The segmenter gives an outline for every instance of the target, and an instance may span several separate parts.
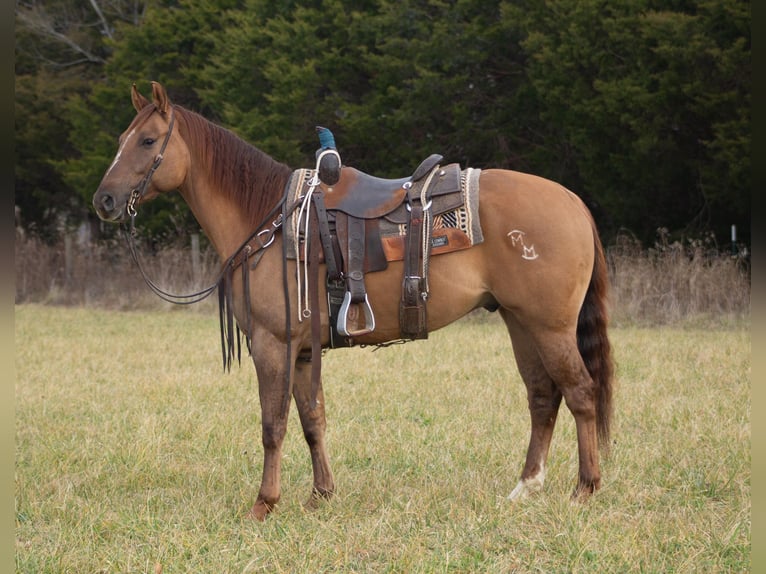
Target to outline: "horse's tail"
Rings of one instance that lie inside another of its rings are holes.
[[[612,412],[612,403],[614,368],[611,345],[607,334],[608,318],[608,305],[609,287],[608,270],[603,248],[594,221],[590,217],[594,240],[594,263],[590,283],[578,317],[577,332],[578,348],[586,366],[596,386],[597,401],[596,406],[596,418],[599,443],[604,450],[608,451]]]

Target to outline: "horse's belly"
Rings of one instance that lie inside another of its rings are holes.
[[[429,266],[428,281],[429,292],[426,301],[428,330],[432,331],[448,325],[475,309],[492,302],[488,294],[482,270],[478,266],[472,249],[431,258]],[[373,333],[359,339],[359,343],[375,343],[393,340],[400,338],[399,325],[399,312],[402,293],[403,265],[399,262],[392,262],[385,271],[367,274],[365,281],[368,295],[375,317],[376,327]]]

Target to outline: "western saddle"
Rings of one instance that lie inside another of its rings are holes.
[[[330,348],[352,346],[356,338],[374,331],[375,320],[365,287],[365,274],[386,269],[389,261],[403,260],[404,266],[399,318],[401,339],[427,339],[426,301],[428,297],[428,267],[433,239],[433,217],[463,206],[464,199],[461,189],[461,171],[458,163],[440,167],[442,155],[434,154],[424,160],[409,178],[385,179],[372,176],[350,167],[343,167],[338,183],[327,185],[314,176],[301,200],[310,199],[310,207],[302,217],[308,217],[308,237],[298,235],[303,248],[296,247],[296,256],[299,260],[303,257],[309,265],[323,261],[327,268],[326,283],[331,330]],[[382,237],[381,225],[399,226],[403,234],[393,237]],[[456,245],[444,251],[469,247],[467,240],[456,240]],[[449,240],[445,235],[440,243],[446,244]]]

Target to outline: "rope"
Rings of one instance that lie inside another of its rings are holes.
[[[318,176],[320,163],[323,157],[329,153],[338,154],[333,150],[329,149],[324,151],[317,156],[314,172],[308,172],[311,176],[306,183],[308,187],[305,195],[299,199],[300,203],[296,224],[296,246],[295,250],[297,259],[296,270],[298,314],[298,321],[301,322],[311,316],[311,304],[308,297],[309,289],[309,245],[310,223],[310,207],[314,192],[321,183]],[[302,225],[304,241],[303,249],[303,263],[300,262],[299,234]]]
[[[432,221],[433,217],[431,208],[432,204],[428,196],[428,190],[435,173],[441,168],[437,165],[431,171],[428,177],[421,188],[420,198],[423,211],[423,217],[422,252],[423,256],[421,277],[423,282],[423,290],[420,295],[424,300],[427,299],[429,291],[428,280],[429,270],[430,248],[432,233]]]

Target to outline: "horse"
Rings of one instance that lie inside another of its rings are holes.
[[[161,194],[178,190],[223,262],[227,262],[236,280],[231,282],[230,305],[237,325],[251,343],[250,352],[257,376],[261,412],[263,467],[259,492],[247,516],[261,521],[274,509],[281,497],[281,452],[292,398],[295,403],[312,461],[313,483],[309,506],[331,497],[336,489],[325,442],[326,421],[322,380],[312,389],[312,346],[328,346],[329,318],[323,283],[318,301],[321,332],[313,332],[309,321],[285,320],[297,308],[296,261],[285,257],[283,232],[278,211],[293,170],[226,129],[173,102],[162,85],[153,81],[151,102],[132,85],[131,99],[137,115],[119,138],[118,150],[94,195],[92,203],[101,220],[122,224],[135,217],[140,205]],[[429,270],[428,331],[440,329],[480,307],[499,313],[507,328],[517,367],[526,387],[531,429],[524,467],[508,499],[517,501],[542,490],[551,440],[562,398],[575,420],[579,462],[578,478],[571,498],[586,501],[601,487],[600,454],[609,452],[614,366],[608,333],[609,283],[604,251],[593,217],[581,199],[562,185],[535,175],[501,169],[483,169],[479,176],[479,211],[484,241],[468,248],[430,258]],[[376,345],[400,339],[398,309],[403,270],[402,262],[393,262],[384,270],[366,274],[366,288],[377,325],[355,341],[361,345]],[[242,252],[253,247],[255,237],[257,256],[243,265]]]

